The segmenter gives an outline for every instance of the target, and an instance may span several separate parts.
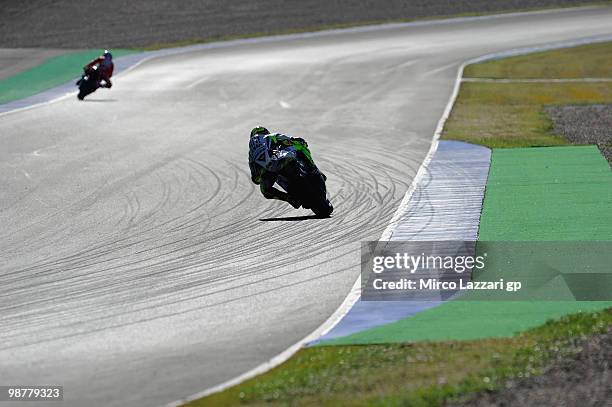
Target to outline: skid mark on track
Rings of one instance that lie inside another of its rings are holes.
[[[168,316],[160,311],[165,307],[178,306],[228,293],[236,289],[264,284],[278,278],[304,273],[310,267],[324,269],[333,259],[328,258],[329,241],[339,241],[343,248],[338,256],[355,256],[359,248],[352,243],[367,230],[383,227],[401,198],[396,192],[407,189],[406,174],[419,166],[418,160],[400,160],[390,157],[386,148],[373,148],[365,144],[369,157],[358,166],[342,155],[329,154],[317,160],[332,180],[331,197],[336,204],[336,214],[331,218],[300,222],[297,228],[253,220],[267,217],[292,216],[295,212],[278,203],[263,200],[243,166],[225,162],[213,168],[195,157],[178,159],[149,173],[147,180],[160,186],[148,212],[144,214],[139,188],[118,195],[121,224],[128,226],[120,236],[104,238],[97,244],[64,257],[57,257],[22,268],[2,271],[4,284],[0,290],[0,339],[4,348],[59,339],[66,328],[75,329],[85,334],[112,327],[117,318],[126,318],[134,324],[148,320],[153,312],[157,318]],[[283,247],[268,253],[254,254],[252,249],[266,241],[299,241],[309,249],[309,256],[320,260],[304,268],[291,269],[296,253]],[[199,198],[179,216],[169,210],[185,197],[186,189]],[[248,213],[248,217],[237,218],[232,215],[253,199],[260,201],[259,213]],[[318,239],[322,226],[328,235],[325,241]],[[392,167],[380,165],[391,160]],[[273,270],[292,270],[284,274]],[[231,255],[226,249],[231,240]],[[174,215],[163,220],[166,212]],[[50,323],[48,317],[53,315],[55,322]],[[136,175],[131,179],[143,179]]]

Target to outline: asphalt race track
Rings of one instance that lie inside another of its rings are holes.
[[[378,239],[404,195],[430,145],[432,135],[453,87],[458,66],[465,60],[490,52],[612,33],[612,7],[420,25],[236,46],[153,59],[116,78],[113,90],[100,90],[83,103],[73,97],[32,109],[0,116],[0,365],[0,376],[6,384],[63,384],[66,406],[160,406],[223,382],[275,356],[317,328],[341,303],[359,273],[359,241]],[[336,210],[332,219],[304,219],[305,211],[295,211],[282,203],[263,200],[247,173],[248,131],[258,124],[308,139],[320,168],[328,175],[328,184]]]

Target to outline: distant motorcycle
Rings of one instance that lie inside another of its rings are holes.
[[[287,165],[279,174],[276,182],[291,196],[299,202],[303,208],[312,210],[319,217],[329,217],[333,211],[333,207],[328,198],[326,187],[326,177],[316,167],[305,165],[304,160],[308,159],[300,152],[283,150],[278,154],[295,154],[295,159],[291,161],[291,165]]]
[[[83,100],[86,96],[96,91],[100,86],[100,77],[99,66],[95,65],[91,67],[91,68],[84,72],[81,78],[77,83],[79,90],[77,97],[79,100]]]

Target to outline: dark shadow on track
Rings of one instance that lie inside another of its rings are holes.
[[[287,217],[271,218],[267,218],[260,219],[258,220],[266,222],[275,221],[303,221],[313,219],[326,219],[326,217],[322,217],[315,215],[309,215],[307,216],[297,216]]]

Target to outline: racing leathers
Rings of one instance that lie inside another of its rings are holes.
[[[101,81],[102,79],[106,83],[106,87],[109,88],[112,86],[110,79],[112,77],[114,68],[114,64],[111,59],[100,56],[91,61],[84,67],[84,71],[87,72],[93,67],[97,65],[99,74],[98,80]]]
[[[293,138],[280,133],[265,134],[256,135],[250,138],[249,147],[249,165],[251,173],[251,178],[254,183],[260,185],[260,189],[264,197],[268,199],[276,199],[288,202],[296,209],[300,207],[300,203],[296,199],[285,192],[273,187],[277,181],[285,189],[287,189],[279,177],[280,173],[286,166],[291,165],[297,160],[301,159],[304,164],[316,171],[316,167],[313,162],[306,141],[301,138]]]

